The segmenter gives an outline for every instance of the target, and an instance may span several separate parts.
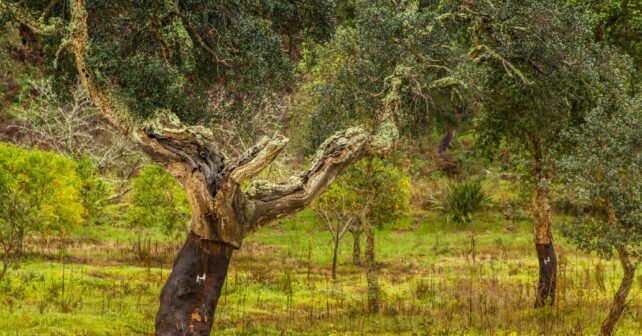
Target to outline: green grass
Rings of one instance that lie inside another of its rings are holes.
[[[619,280],[621,271],[615,261],[602,261],[595,257],[578,252],[560,238],[556,241],[560,262],[559,300],[555,307],[538,311],[532,308],[537,269],[529,221],[509,223],[492,211],[482,213],[475,225],[478,244],[477,261],[475,265],[466,259],[469,240],[466,228],[447,223],[444,214],[428,212],[406,219],[377,232],[376,250],[383,293],[381,313],[373,315],[366,314],[366,284],[363,268],[351,264],[351,236],[344,237],[339,253],[339,274],[336,283],[330,279],[331,251],[328,233],[320,230],[312,213],[306,211],[260,231],[246,240],[241,250],[235,253],[217,311],[214,335],[580,335],[595,335]],[[170,270],[172,258],[180,246],[178,241],[170,242],[159,233],[150,233],[139,240],[137,233],[126,228],[108,227],[81,228],[72,234],[69,241],[55,243],[33,242],[28,246],[29,256],[0,283],[0,335],[151,335],[160,289]],[[642,335],[642,279],[638,278],[630,297],[630,305],[619,326],[618,335]],[[602,276],[605,290],[599,289]]]

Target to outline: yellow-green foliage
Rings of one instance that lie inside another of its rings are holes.
[[[5,183],[5,189],[0,196],[0,223],[2,230],[11,225],[19,225],[24,227],[25,234],[36,233],[61,233],[69,228],[82,223],[84,211],[80,198],[81,181],[76,172],[77,164],[71,160],[59,155],[49,152],[37,150],[26,150],[9,144],[0,144],[0,173]]]
[[[186,193],[171,175],[168,174],[161,166],[155,165],[149,165],[143,169],[138,177],[134,180],[133,185],[131,203],[128,212],[128,221],[132,226],[149,228],[152,227],[158,227],[162,229],[165,234],[170,235],[180,232],[184,232],[186,228],[191,215],[191,211]]]
[[[330,187],[328,191],[317,202],[333,204],[347,215],[355,215],[366,206],[370,208],[370,219],[374,224],[379,226],[395,221],[408,213],[410,202],[410,178],[392,163],[375,158],[360,161],[348,167]]]

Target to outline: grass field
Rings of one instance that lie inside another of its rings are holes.
[[[384,300],[380,314],[366,314],[366,284],[363,268],[351,264],[352,239],[347,235],[341,246],[338,280],[333,282],[330,277],[331,251],[329,234],[319,229],[312,214],[306,211],[257,233],[246,240],[242,249],[235,253],[217,312],[213,334],[220,335],[595,335],[622,274],[617,263],[582,254],[558,238],[560,266],[558,301],[553,308],[533,310],[537,265],[528,221],[509,223],[493,212],[483,213],[476,225],[478,245],[475,263],[467,257],[469,238],[466,230],[448,223],[442,214],[430,212],[419,214],[377,232],[377,255]],[[173,256],[180,246],[180,240],[169,241],[154,232],[143,237],[127,228],[94,227],[80,229],[64,241],[31,241],[27,247],[28,255],[18,269],[11,269],[7,278],[0,285],[0,335],[151,335],[160,289],[170,270]],[[618,328],[618,335],[642,335],[642,276],[637,277],[627,310]]]

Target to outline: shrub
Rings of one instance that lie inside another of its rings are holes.
[[[456,223],[463,224],[468,224],[472,222],[472,216],[490,201],[489,200],[488,196],[482,191],[481,184],[474,182],[469,183],[452,184],[446,192],[444,208],[448,212],[450,220]]]
[[[186,193],[176,181],[173,177],[168,174],[161,166],[155,165],[149,165],[142,170],[139,176],[134,179],[132,190],[131,202],[128,212],[128,221],[133,227],[144,228],[158,227],[168,236],[184,232],[191,216],[191,211]]]

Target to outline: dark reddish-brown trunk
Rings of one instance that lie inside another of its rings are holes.
[[[542,307],[547,304],[552,305],[555,300],[555,296],[557,281],[557,260],[555,250],[552,242],[548,244],[536,244],[536,248],[539,264],[539,279],[537,289],[535,307]]]
[[[233,249],[230,245],[201,239],[191,231],[187,240],[180,251],[174,263],[172,271],[161,293],[160,300],[160,307],[156,317],[156,335],[209,335],[213,324],[215,310],[225,280]]]

